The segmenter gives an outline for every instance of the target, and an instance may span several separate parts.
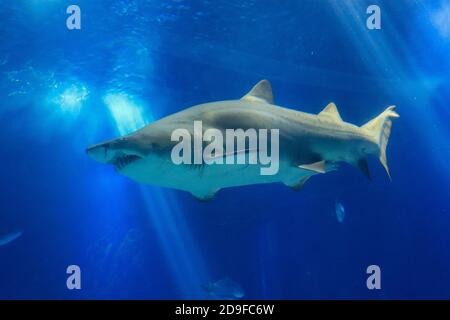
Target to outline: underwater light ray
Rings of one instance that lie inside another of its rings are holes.
[[[167,47],[177,46],[181,49],[175,52],[170,52],[170,54],[186,60],[187,56],[190,61],[201,64],[205,63],[223,66],[239,74],[242,73],[242,69],[241,64],[236,65],[235,61],[244,61],[247,68],[245,74],[260,78],[264,78],[268,74],[272,74],[271,79],[277,79],[284,82],[286,78],[294,78],[289,82],[293,85],[301,85],[315,86],[335,90],[340,90],[353,92],[376,93],[381,88],[395,87],[402,85],[399,81],[393,78],[383,78],[365,75],[359,75],[347,72],[338,71],[315,66],[296,64],[278,60],[262,55],[258,55],[231,49],[217,42],[207,41],[207,47],[214,48],[221,54],[211,55],[211,51],[204,51],[205,43],[193,39],[189,42],[189,46],[182,47],[183,42],[180,36],[174,33],[167,33],[171,36],[165,40]],[[260,66],[264,64],[264,73],[260,73]],[[188,56],[185,52],[196,52],[196,54]],[[155,50],[161,54],[167,54],[167,52]],[[284,70],[281,77],[279,70]]]
[[[167,220],[166,215],[171,213],[159,207],[160,199],[157,199],[155,191],[151,193],[143,187],[140,187],[140,192],[146,206],[150,222],[152,223],[157,231],[157,236],[165,254],[168,261],[168,264],[171,270],[171,273],[174,277],[177,288],[182,297],[187,297],[189,293],[189,288],[184,280],[182,268],[178,268],[178,264],[177,253],[183,248],[176,248],[174,251],[174,246],[170,243],[174,241],[169,238],[169,234],[173,234],[173,232],[164,232],[164,229],[170,229],[170,225]],[[159,217],[154,213],[158,213],[162,216]]]
[[[185,222],[180,214],[177,214],[180,210],[175,199],[162,190],[153,187],[151,193],[146,187],[140,186],[140,190],[141,196],[146,206],[149,219],[151,224],[155,226],[160,245],[164,248],[165,257],[168,261],[177,286],[183,298],[199,298],[203,296],[201,289],[201,285],[207,282],[208,277],[206,269],[194,243],[193,243]],[[110,112],[118,131],[122,135],[127,134],[144,126],[149,118],[153,120],[153,115],[144,115],[144,109],[143,104],[127,94],[121,93],[110,93],[105,96],[103,100]]]
[[[444,38],[450,38],[450,4],[448,3],[441,3],[441,8],[433,13],[431,19],[433,24],[440,33]]]
[[[77,114],[80,112],[84,101],[88,98],[89,92],[86,86],[81,84],[73,84],[65,88],[62,93],[59,94],[54,100],[60,107],[63,112],[69,112]]]
[[[108,108],[113,118],[120,135],[124,135],[136,130],[144,126],[145,124],[142,108],[140,104],[135,101],[128,95],[124,93],[109,93],[102,99]]]
[[[163,248],[176,281],[176,284],[183,298],[194,299],[200,298],[204,295],[201,289],[201,285],[207,282],[208,275],[204,266],[189,235],[186,225],[181,216],[176,214],[177,209],[174,201],[169,201],[165,192],[153,188],[152,192],[141,186],[140,188],[142,196],[145,202],[151,223],[156,226],[157,235]]]

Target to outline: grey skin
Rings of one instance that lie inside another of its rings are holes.
[[[367,155],[377,155],[390,177],[386,159],[386,148],[391,129],[391,118],[399,117],[392,105],[377,117],[360,127],[343,121],[340,116],[334,103],[330,103],[317,115],[292,110],[274,105],[271,86],[267,80],[262,80],[252,88],[250,92],[240,99],[207,103],[194,106],[156,121],[128,135],[92,146],[87,149],[88,155],[98,162],[113,165],[119,173],[140,183],[156,185],[188,191],[197,198],[203,200],[211,199],[217,191],[223,188],[247,185],[279,182],[298,190],[311,176],[337,169],[338,163],[345,162],[357,166],[370,178],[366,160]],[[174,164],[171,157],[171,150],[179,141],[171,141],[172,132],[177,129],[184,128],[193,136],[193,123],[202,120],[203,130],[214,128],[220,130],[225,138],[225,129],[279,129],[279,169],[276,175],[260,175],[261,165],[217,164]]]

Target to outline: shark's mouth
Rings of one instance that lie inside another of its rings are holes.
[[[112,164],[117,168],[115,169],[121,170],[123,169],[130,164],[140,159],[143,159],[139,156],[126,154],[122,152],[118,152],[110,162]]]

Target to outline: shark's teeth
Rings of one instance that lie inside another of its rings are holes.
[[[121,170],[128,165],[133,162],[139,159],[140,159],[140,157],[136,155],[128,155],[126,154],[123,153],[116,155],[112,161],[110,162],[119,170]]]

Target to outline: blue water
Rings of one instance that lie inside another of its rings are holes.
[[[0,237],[21,230],[21,236],[0,247],[0,298],[49,298],[72,299],[93,298],[208,299],[202,285],[228,277],[241,284],[247,298],[282,299],[341,298],[386,299],[409,298],[450,298],[450,111],[450,4],[446,1],[313,0],[279,1],[235,0],[173,1],[105,0],[2,0],[0,6],[0,178]],[[356,168],[345,165],[338,171],[311,178],[302,190],[295,193],[281,184],[247,186],[221,190],[211,202],[198,202],[185,192],[138,184],[85,156],[87,145],[125,134],[166,115],[203,102],[239,98],[261,79],[271,80],[276,104],[316,114],[329,102],[334,100],[344,120],[360,126],[390,105],[396,105],[401,118],[395,119],[388,147],[388,160],[393,180],[389,181],[377,158],[369,159],[373,180],[369,182]],[[366,7],[372,3],[381,7],[381,30],[366,29]],[[66,8],[75,2],[81,9],[81,30],[66,29]],[[66,267],[75,263],[81,270],[81,290],[66,289]],[[366,267],[376,264],[381,268],[381,290],[366,289]],[[339,224],[335,210],[336,200],[345,207],[345,220]]]

